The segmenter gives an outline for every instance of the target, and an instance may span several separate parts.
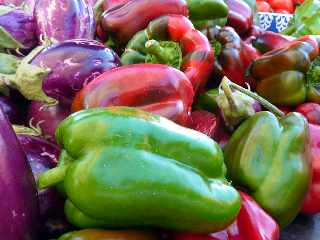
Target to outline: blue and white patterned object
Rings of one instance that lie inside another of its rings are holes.
[[[263,29],[267,31],[280,32],[281,32],[285,29],[286,29],[290,21],[293,17],[293,15],[291,14],[268,13],[266,13],[268,12],[259,12],[258,15],[260,26]]]

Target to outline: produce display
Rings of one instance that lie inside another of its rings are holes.
[[[0,240],[292,240],[283,237],[283,233],[301,216],[320,216],[320,43],[319,0],[295,1],[291,0],[35,0],[0,0],[0,213],[2,220],[0,227]],[[275,14],[277,31],[265,31],[274,19],[267,14]],[[314,235],[302,240],[318,240],[320,235]]]

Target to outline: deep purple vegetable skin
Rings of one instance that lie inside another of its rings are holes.
[[[12,124],[18,124],[22,122],[22,118],[19,112],[17,107],[9,98],[4,96],[0,96],[0,107],[9,120]]]
[[[29,14],[24,11],[17,9],[12,9],[12,10],[0,16],[0,26],[13,37],[16,42],[10,41],[6,41],[0,44],[4,48],[14,49],[18,48],[25,49],[29,49],[33,47],[37,44],[36,33],[36,26],[35,21],[33,16]]]
[[[71,111],[67,108],[64,106],[60,105],[48,106],[44,106],[44,104],[39,102],[33,101],[30,105],[28,111],[28,119],[30,123],[34,126],[40,125],[39,126],[41,129],[43,135],[49,140],[53,142],[55,141],[55,131],[60,122],[70,115]]]
[[[36,2],[34,14],[37,24],[37,34],[39,38],[50,39],[54,41],[61,42],[66,40],[83,38],[84,39],[93,39],[95,32],[95,19],[92,7],[84,0],[42,0]]]
[[[35,180],[37,180],[39,175],[44,172],[56,166],[58,161],[60,150],[58,146],[38,136],[34,136],[25,134],[21,134],[17,133],[18,139],[27,157],[29,163],[31,167]],[[52,212],[57,211],[56,207],[60,204],[61,200],[58,194],[55,189],[49,188],[38,193],[40,209],[40,218],[47,218]]]
[[[0,180],[0,215],[1,217],[0,232],[1,239],[28,240],[37,239],[35,238],[39,218],[38,213],[39,215],[37,192],[33,176],[25,155],[9,122],[3,112],[0,109]]]
[[[75,93],[82,89],[84,85],[88,83],[103,72],[114,67],[120,66],[120,60],[117,54],[111,49],[106,47],[97,41],[89,40],[73,40],[53,45],[50,47],[43,50],[35,56],[30,63],[45,68],[49,68],[52,70],[49,74],[43,81],[43,91],[50,97],[59,100],[59,102],[68,105],[70,105]]]

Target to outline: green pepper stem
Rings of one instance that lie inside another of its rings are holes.
[[[158,41],[151,39],[153,40],[148,40],[145,45],[145,46],[147,53],[151,54],[158,58],[161,61],[159,62],[165,63],[170,62],[170,57],[171,59],[170,53],[169,55],[165,48],[161,47],[160,43]]]
[[[64,178],[67,170],[68,169],[68,165],[63,165],[65,166],[59,166],[55,168],[48,170],[48,171],[41,174],[38,180],[37,185],[39,189],[43,189],[57,184],[63,181]]]
[[[225,94],[226,97],[228,101],[231,108],[231,110],[236,112],[238,108],[235,100],[231,89],[229,85],[226,81],[222,81],[221,85],[220,85]]]
[[[226,77],[224,77],[221,84],[222,86],[224,85],[228,85],[232,88],[249,96],[257,101],[267,109],[276,115],[281,118],[285,116],[285,115],[281,110],[271,103],[257,94],[236,84],[232,82]]]

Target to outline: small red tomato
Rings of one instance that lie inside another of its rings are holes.
[[[272,12],[272,9],[269,3],[265,1],[257,1],[256,3],[258,12]]]
[[[286,11],[288,10],[278,9],[274,9],[275,14],[276,13],[287,14],[291,14],[291,12]]]
[[[293,2],[295,5],[299,5],[304,3],[304,0],[293,0]]]
[[[269,3],[273,9],[284,10],[288,11],[289,13],[293,13],[294,11],[294,5],[292,0],[268,0]]]

